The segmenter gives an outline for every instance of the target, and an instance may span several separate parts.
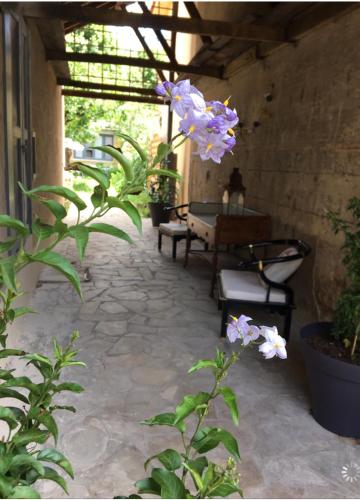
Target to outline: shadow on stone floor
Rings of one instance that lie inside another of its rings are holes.
[[[210,374],[187,375],[188,368],[199,358],[213,356],[216,346],[230,352],[230,346],[219,337],[220,317],[215,301],[208,296],[210,269],[205,260],[192,256],[187,270],[182,267],[184,246],[179,244],[179,259],[174,263],[170,256],[169,243],[165,238],[162,255],[156,249],[156,230],[145,219],[143,237],[137,236],[127,220],[116,215],[107,217],[110,222],[130,231],[137,243],[133,247],[104,235],[98,235],[91,240],[84,266],[90,268],[92,281],[83,283],[85,302],[81,302],[69,285],[58,278],[52,271],[44,270],[37,289],[32,295],[31,306],[40,313],[26,319],[26,335],[21,339],[25,348],[43,352],[50,352],[52,335],[64,342],[74,328],[80,330],[81,357],[87,364],[87,369],[69,370],[67,376],[85,386],[86,392],[79,396],[66,394],[66,403],[77,406],[78,414],[59,414],[61,433],[59,446],[73,463],[77,480],[69,482],[70,498],[111,498],[115,495],[134,492],[133,483],[144,476],[143,462],[145,458],[165,448],[179,446],[178,438],[170,428],[144,428],[137,422],[154,414],[172,410],[183,394],[209,388]],[[295,313],[288,361],[265,360],[254,350],[245,351],[229,376],[229,383],[238,394],[241,419],[239,427],[234,428],[223,405],[219,401],[209,418],[216,425],[229,428],[238,438],[243,460],[240,465],[241,485],[248,498],[321,498],[334,497],[356,498],[359,487],[344,482],[341,477],[342,467],[352,461],[360,463],[360,447],[355,441],[338,437],[321,428],[309,415],[309,400],[296,336],[303,318],[300,311]],[[281,318],[247,308],[242,311],[261,324],[281,326]],[[64,496],[60,489],[49,483],[43,487],[42,496],[56,498]],[[72,260],[76,260],[75,247],[68,242],[60,250]],[[211,453],[218,458],[226,460],[226,453],[220,448]]]

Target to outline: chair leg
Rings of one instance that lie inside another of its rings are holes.
[[[176,260],[177,244],[177,238],[175,237],[173,237],[172,250],[172,257],[174,261]]]
[[[228,304],[225,300],[222,304],[222,311],[221,330],[221,337],[226,337],[227,323],[228,319],[228,315],[229,309]]]
[[[205,252],[207,252],[209,248],[209,244],[206,242],[205,241],[204,248]]]
[[[162,244],[162,234],[159,230],[158,235],[158,251],[161,252]]]
[[[291,309],[290,307],[286,309],[284,323],[284,337],[287,342],[289,342],[290,338],[291,325],[292,313],[292,307]]]

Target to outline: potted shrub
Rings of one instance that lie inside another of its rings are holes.
[[[334,212],[329,212],[328,216],[332,224],[335,234],[341,231],[344,235],[344,253],[343,262],[346,268],[347,280],[347,285],[338,298],[335,309],[333,322],[319,322],[305,326],[300,333],[310,387],[313,416],[323,427],[339,435],[355,438],[360,438],[360,287],[360,197],[354,197],[349,201],[348,208],[352,215],[350,222],[340,218]]]
[[[170,206],[170,186],[169,179],[165,177],[161,176],[157,176],[150,184],[149,190],[148,192],[150,201],[148,203],[149,208],[153,227],[157,227],[161,223],[165,223],[169,222],[170,218],[170,211],[164,211],[164,207],[165,208]]]

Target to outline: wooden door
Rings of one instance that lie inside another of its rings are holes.
[[[20,219],[26,223],[31,223],[31,201],[23,196],[18,185],[19,180],[26,188],[31,188],[32,178],[32,159],[30,103],[30,63],[29,36],[24,21],[10,10],[5,10],[3,17],[4,49],[4,62],[5,130],[5,166],[7,189],[7,209],[9,214]]]

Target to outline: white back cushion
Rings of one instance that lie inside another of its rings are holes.
[[[265,276],[270,280],[277,283],[282,283],[285,281],[299,268],[303,261],[303,259],[298,259],[285,262],[270,264],[264,267],[264,272]],[[297,254],[299,252],[293,247],[289,247],[289,248],[280,253],[278,257],[288,256]]]

